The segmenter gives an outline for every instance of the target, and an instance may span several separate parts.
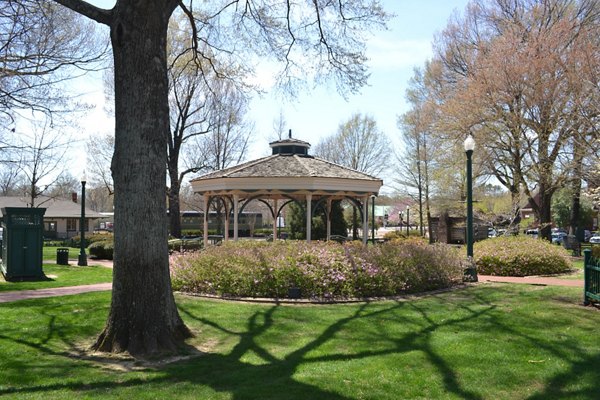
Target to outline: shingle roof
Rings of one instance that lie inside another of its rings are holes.
[[[38,207],[47,209],[44,215],[45,218],[79,218],[81,215],[81,205],[70,200],[44,197],[37,197],[36,202]],[[0,198],[0,215],[1,213],[1,208],[8,207],[28,207],[28,201],[26,197],[10,196],[5,196]],[[101,218],[102,216],[98,213],[87,208],[85,211],[86,218]]]
[[[336,178],[375,181],[379,181],[380,179],[358,171],[332,163],[322,159],[310,156],[282,154],[275,154],[225,169],[203,175],[191,181],[223,178],[262,177],[268,178],[283,177],[303,177]]]

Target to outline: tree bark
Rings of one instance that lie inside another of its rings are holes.
[[[165,189],[167,135],[169,128],[168,90],[166,48],[167,29],[169,18],[177,3],[171,0],[147,0],[135,2],[118,1],[113,11],[113,18],[110,25],[115,67],[115,149],[111,167],[115,188],[115,219],[114,223],[115,243],[112,302],[107,324],[94,346],[96,350],[110,352],[126,352],[141,356],[174,351],[191,334],[180,318],[173,297],[169,273]]]
[[[551,230],[552,226],[551,211],[551,203],[553,195],[553,191],[544,183],[540,183],[539,188],[540,192],[539,193],[539,234],[540,238],[545,239],[551,242]]]
[[[579,142],[574,145],[574,154],[572,180],[571,186],[572,194],[572,199],[571,210],[569,218],[569,234],[575,235],[579,226],[581,215],[581,192],[582,184],[584,148]]]

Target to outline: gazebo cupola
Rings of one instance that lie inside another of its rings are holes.
[[[293,155],[308,156],[308,151],[310,147],[310,143],[292,138],[292,132],[290,128],[289,133],[289,137],[286,139],[275,141],[270,143],[270,147],[272,148],[272,155],[280,154],[283,155]]]

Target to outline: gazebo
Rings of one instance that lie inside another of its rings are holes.
[[[204,246],[208,245],[208,211],[214,201],[220,201],[224,209],[224,241],[229,240],[230,221],[233,217],[233,239],[238,241],[238,220],[245,207],[253,200],[261,201],[268,207],[273,218],[273,238],[277,238],[277,220],[284,207],[294,201],[306,211],[306,241],[311,242],[311,218],[319,206],[326,210],[327,224],[327,240],[331,235],[331,201],[344,199],[349,201],[359,209],[363,227],[363,244],[368,240],[368,207],[370,198],[374,199],[383,183],[382,179],[308,155],[310,143],[292,138],[290,133],[289,138],[270,143],[272,155],[251,161],[232,167],[203,175],[190,181],[193,191],[203,196],[204,210]]]

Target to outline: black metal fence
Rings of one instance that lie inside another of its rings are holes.
[[[600,302],[600,260],[592,256],[592,252],[589,248],[584,251],[584,305],[588,305],[593,302]]]

